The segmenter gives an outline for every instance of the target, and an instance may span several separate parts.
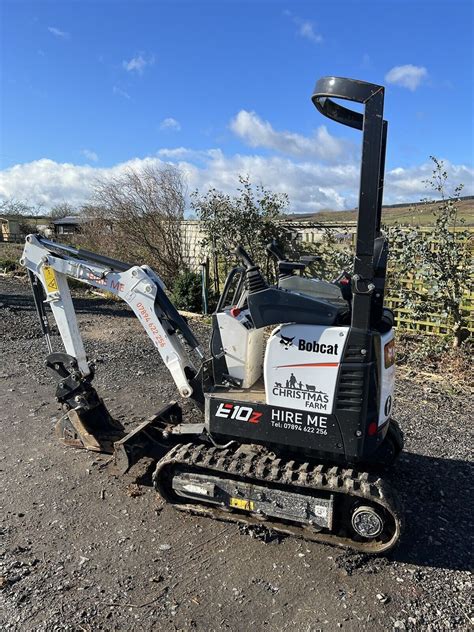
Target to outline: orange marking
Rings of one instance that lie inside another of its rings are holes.
[[[306,364],[296,364],[282,365],[275,367],[278,368],[284,368],[305,367],[338,367],[340,363],[308,363]]]

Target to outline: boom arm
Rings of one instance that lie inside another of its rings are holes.
[[[184,320],[171,303],[164,291],[164,285],[160,277],[147,266],[136,266],[53,242],[33,234],[27,237],[21,263],[28,269],[37,308],[50,352],[49,332],[40,289],[37,283],[38,278],[44,288],[45,302],[50,304],[66,353],[76,362],[78,374],[77,379],[93,378],[80,334],[68,284],[67,277],[71,277],[91,286],[108,291],[122,299],[130,306],[160,354],[175,382],[182,397],[190,398],[194,390],[192,381],[197,372],[176,333],[179,331],[202,360],[203,354],[198,342]]]

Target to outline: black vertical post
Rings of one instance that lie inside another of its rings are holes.
[[[312,98],[314,105],[324,115],[338,122],[363,132],[358,218],[355,255],[353,273],[353,291],[352,328],[368,332],[370,328],[372,300],[371,295],[374,288],[374,252],[375,240],[380,234],[381,214],[383,194],[387,123],[383,120],[384,90],[382,86],[356,80],[337,77],[324,77],[317,82]],[[356,102],[365,105],[363,114],[345,107],[336,102],[331,97]],[[383,293],[384,279],[378,282],[379,288]]]
[[[201,270],[201,283],[202,305],[202,311],[204,315],[208,315],[208,274],[207,270],[208,266],[208,258],[200,264]]]
[[[379,180],[378,197],[377,214],[376,231],[378,237],[381,229],[381,220],[383,200],[384,184],[385,163],[387,138],[388,124],[384,119],[382,130],[382,139],[381,150],[380,167]]]
[[[216,246],[216,242],[213,238],[212,247],[213,266],[214,286],[215,294],[219,294],[220,290],[219,274],[218,265],[218,256]]]
[[[384,89],[381,87],[366,100],[364,114],[360,185],[356,249],[354,261],[354,270],[355,280],[353,287],[352,327],[363,330],[368,330],[370,326],[371,302],[371,295],[370,286],[373,282],[374,272],[374,244],[377,230],[381,158],[383,122]]]

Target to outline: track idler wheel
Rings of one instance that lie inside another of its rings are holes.
[[[359,506],[354,511],[351,518],[352,527],[357,535],[363,538],[368,539],[376,538],[378,536],[382,533],[384,526],[384,522],[382,517],[378,511],[374,508],[369,506]]]

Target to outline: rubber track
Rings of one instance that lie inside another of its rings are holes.
[[[232,521],[252,525],[262,525],[277,532],[302,538],[307,540],[325,543],[366,553],[377,554],[387,551],[397,544],[401,530],[401,512],[397,498],[386,483],[381,478],[374,474],[341,467],[282,459],[260,446],[240,446],[225,448],[212,447],[205,444],[188,443],[177,445],[158,462],[153,478],[155,486],[162,497],[178,509],[227,521]],[[253,481],[271,485],[276,483],[291,488],[300,488],[317,492],[343,494],[380,505],[392,515],[395,526],[393,535],[386,543],[375,540],[360,541],[327,532],[320,532],[310,527],[291,525],[270,519],[211,505],[176,502],[176,496],[169,487],[170,471],[177,466],[183,466],[200,471],[217,474],[224,478],[233,475],[242,480]]]

